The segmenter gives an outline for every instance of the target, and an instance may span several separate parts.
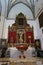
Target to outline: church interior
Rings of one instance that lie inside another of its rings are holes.
[[[0,65],[43,65],[43,0],[0,0]]]

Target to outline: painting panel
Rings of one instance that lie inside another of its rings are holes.
[[[41,49],[41,44],[40,39],[36,39],[35,42],[35,48],[37,49]]]

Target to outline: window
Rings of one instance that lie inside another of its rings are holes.
[[[23,18],[19,18],[18,21],[18,23],[19,25],[23,25]]]

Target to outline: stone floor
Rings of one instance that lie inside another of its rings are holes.
[[[31,57],[27,58],[24,59],[22,57],[21,59],[19,58],[0,58],[0,65],[2,64],[5,65],[43,65],[43,58]]]

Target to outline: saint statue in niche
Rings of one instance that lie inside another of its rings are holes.
[[[23,41],[22,34],[20,34],[20,40],[19,38],[21,44]]]
[[[24,41],[24,36],[23,32],[20,32],[19,35],[19,43],[23,43]]]

